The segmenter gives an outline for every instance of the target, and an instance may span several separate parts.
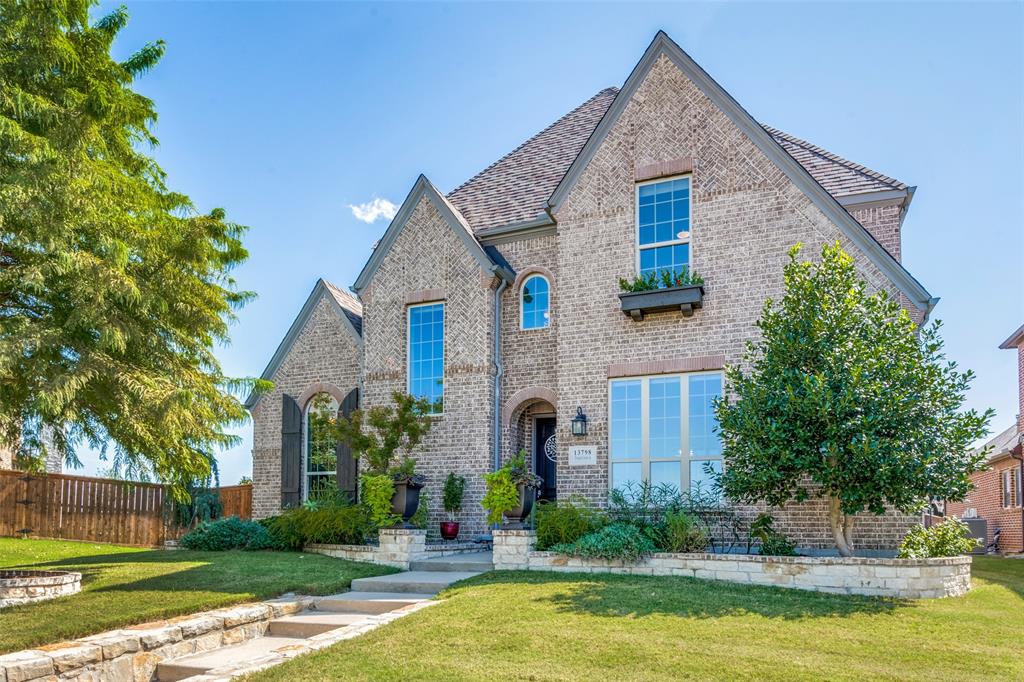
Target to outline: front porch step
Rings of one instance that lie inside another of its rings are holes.
[[[371,615],[384,613],[432,599],[434,594],[402,593],[389,591],[385,592],[348,592],[321,598],[315,607],[319,611],[335,612],[339,613]]]
[[[260,657],[282,648],[305,644],[306,640],[301,638],[264,636],[233,645],[176,659],[172,661],[159,663],[156,672],[157,679],[161,682],[177,682],[196,675],[200,675],[211,669],[229,665],[237,665]]]
[[[414,561],[410,563],[410,571],[457,572],[484,572],[493,570],[493,553],[488,551],[482,551]]]
[[[276,637],[286,637],[307,638],[325,632],[343,627],[365,620],[369,614],[361,613],[349,613],[315,610],[309,610],[295,615],[287,616],[273,620],[269,623],[267,634]]]
[[[389,592],[412,593],[433,595],[455,582],[473,577],[481,573],[476,571],[410,571],[401,573],[374,577],[354,579],[351,584],[353,592]]]

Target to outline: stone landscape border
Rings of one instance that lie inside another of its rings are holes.
[[[482,547],[477,543],[457,542],[434,545],[426,545],[426,530],[418,529],[386,528],[379,531],[379,545],[310,544],[305,546],[304,551],[353,561],[386,565],[408,570],[411,562],[427,559],[481,551]]]
[[[971,557],[967,556],[927,559],[816,557],[783,557],[737,554],[692,553],[688,554],[656,553],[636,563],[608,560],[570,557],[550,552],[534,551],[536,532],[525,530],[496,530],[494,534],[494,565],[496,570],[524,570],[696,577],[741,583],[776,586],[831,593],[867,595],[909,599],[936,598],[962,595],[970,589]]]
[[[225,608],[107,632],[76,640],[43,646],[0,656],[0,682],[26,682],[39,679],[109,680],[113,682],[150,682],[160,662],[243,642],[263,635],[272,619],[299,612],[316,603],[317,598],[286,595],[274,600]]]

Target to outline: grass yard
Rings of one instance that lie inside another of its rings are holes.
[[[203,552],[152,550],[103,544],[49,540],[0,538],[0,568],[67,569],[83,573],[83,587],[79,594],[40,603],[6,608],[0,613],[0,654],[91,634],[119,627],[260,599],[275,597],[283,593],[328,594],[346,590],[354,578],[391,573],[394,569],[293,552]]]
[[[977,558],[974,564],[974,590],[962,598],[909,602],[842,596],[689,579],[516,572],[491,573],[456,585],[445,594],[448,600],[363,636],[267,670],[250,678],[261,682],[309,680],[578,680],[779,679],[1024,680],[1024,560]]]

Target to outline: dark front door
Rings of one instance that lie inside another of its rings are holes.
[[[556,419],[553,417],[535,418],[534,449],[534,470],[543,480],[543,484],[539,492],[538,499],[552,501],[556,499],[556,440],[555,435]]]

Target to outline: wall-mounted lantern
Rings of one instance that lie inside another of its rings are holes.
[[[587,435],[587,418],[583,411],[582,407],[577,407],[577,414],[571,421],[571,434],[578,437]]]

